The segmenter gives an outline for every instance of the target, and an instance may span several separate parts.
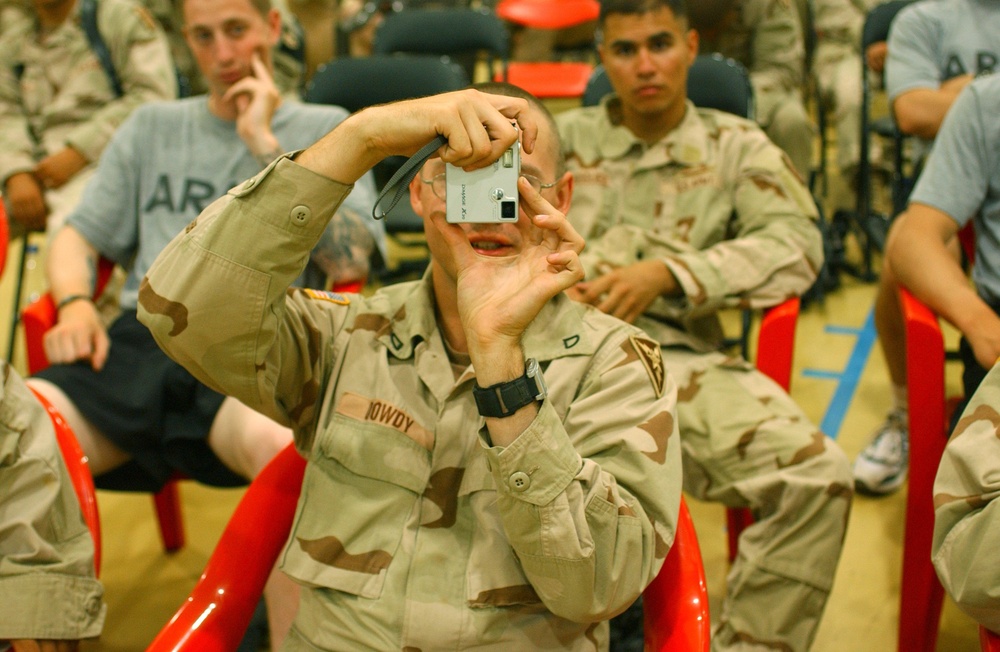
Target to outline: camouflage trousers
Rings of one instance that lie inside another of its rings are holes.
[[[814,67],[816,79],[819,88],[823,104],[832,108],[833,113],[832,118],[837,141],[837,166],[842,171],[848,171],[857,166],[860,158],[860,132],[862,91],[861,68],[861,57],[856,48],[836,42],[818,46]]]
[[[780,88],[755,89],[756,119],[772,142],[785,152],[793,165],[803,179],[808,179],[813,163],[813,145],[815,138],[815,128],[798,91],[791,92]]]
[[[663,348],[663,359],[678,386],[678,416],[683,454],[684,490],[700,499],[722,503],[728,507],[749,507],[757,520],[741,534],[737,557],[728,576],[726,598],[713,632],[712,650],[808,650],[813,640],[832,585],[843,542],[851,504],[853,482],[845,453],[814,426],[784,390],[746,362],[717,353],[703,354],[676,348]]]

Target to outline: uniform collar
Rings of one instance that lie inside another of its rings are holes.
[[[375,309],[374,313],[384,318],[383,324],[376,333],[376,337],[395,358],[411,359],[418,342],[429,342],[440,335],[435,316],[435,302],[429,268],[420,281],[389,287],[381,292],[387,300]],[[583,317],[588,307],[578,304],[562,294],[547,303],[525,333],[523,343],[526,357],[533,357],[542,362],[570,355],[592,355],[596,349],[594,337]]]
[[[640,152],[644,162],[653,165],[663,165],[669,163],[690,167],[706,163],[709,137],[708,129],[699,114],[697,109],[690,100],[686,100],[686,109],[682,122],[659,141],[648,146],[627,128],[621,125],[616,117],[620,109],[620,99],[614,94],[603,99],[601,103],[601,124],[598,130],[600,135],[599,146],[602,157],[608,159],[620,159],[633,152]]]

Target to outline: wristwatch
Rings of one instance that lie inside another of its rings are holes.
[[[515,380],[496,384],[486,388],[482,388],[476,384],[473,390],[474,397],[480,414],[485,417],[494,417],[501,418],[509,416],[531,402],[544,400],[548,391],[537,360],[529,357],[525,362],[525,374]]]

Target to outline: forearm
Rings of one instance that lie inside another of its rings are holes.
[[[893,103],[894,117],[901,132],[928,140],[935,138],[947,113],[959,93],[951,88],[941,88],[939,89],[917,89],[905,92],[895,99]]]
[[[547,368],[551,393],[528,428],[510,446],[485,449],[498,494],[497,502],[508,538],[539,597],[556,614],[582,623],[608,618],[626,607],[656,574],[672,542],[677,520],[681,487],[680,450],[675,416],[676,388],[667,374],[652,384],[641,357],[648,355],[652,368],[663,369],[658,345],[642,338],[652,348],[639,348],[634,338],[609,338],[593,355],[556,359]]]
[[[997,316],[978,295],[952,253],[948,250],[941,235],[919,228],[905,228],[909,217],[905,212],[900,218],[899,227],[894,228],[887,247],[888,260],[896,279],[919,299],[963,332],[967,332],[971,327],[998,320]]]
[[[584,459],[575,451],[551,406],[544,405],[529,429],[490,462],[499,494],[497,504],[508,536],[524,571],[542,601],[553,613],[577,622],[605,620],[625,609],[656,575],[675,527],[670,504],[679,500],[679,470],[650,469],[646,500],[656,489],[662,491],[657,502],[645,504],[623,485],[626,474],[619,478],[592,459]],[[518,470],[529,484],[523,491],[516,482]],[[669,533],[658,533],[654,527],[656,517]],[[615,469],[615,460],[607,462],[608,468]],[[647,504],[653,513],[644,511]]]
[[[81,295],[90,296],[95,292],[99,252],[74,228],[68,225],[62,228],[53,239],[46,265],[46,273],[53,299],[57,304],[67,297]]]
[[[353,184],[387,155],[380,153],[375,144],[375,138],[369,131],[371,112],[378,108],[365,110],[351,115],[340,125],[303,152],[297,157],[296,162],[305,168],[330,179],[345,184]]]

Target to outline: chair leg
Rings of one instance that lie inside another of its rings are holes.
[[[25,231],[21,240],[21,248],[14,294],[12,315],[9,333],[7,356],[8,361],[13,360],[14,351],[16,342],[17,329],[20,322],[20,315],[25,273],[30,255],[37,253],[39,247],[30,243],[30,232]]]
[[[180,498],[178,490],[177,481],[172,479],[158,492],[153,497],[154,503],[164,547],[167,552],[175,552],[184,546],[185,538]]]

